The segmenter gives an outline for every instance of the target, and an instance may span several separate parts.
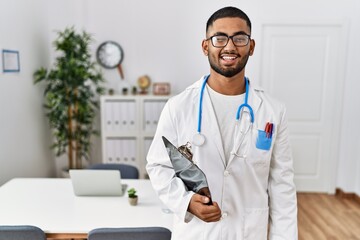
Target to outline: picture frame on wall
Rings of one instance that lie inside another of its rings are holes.
[[[20,60],[19,51],[15,50],[2,49],[2,64],[3,72],[6,73],[16,72],[20,72]]]
[[[170,83],[166,82],[161,82],[163,83],[153,83],[153,94],[156,95],[169,95],[170,93]]]

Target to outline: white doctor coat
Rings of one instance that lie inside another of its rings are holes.
[[[296,193],[293,178],[292,156],[288,138],[285,106],[250,84],[248,104],[253,108],[255,118],[253,126],[245,135],[236,155],[232,154],[227,164],[225,159],[221,136],[214,111],[208,93],[205,88],[203,99],[202,126],[201,131],[207,140],[201,147],[192,146],[193,159],[206,175],[213,200],[217,202],[222,212],[222,218],[219,222],[206,223],[187,211],[190,200],[194,193],[187,190],[181,179],[176,177],[161,137],[164,136],[177,146],[183,145],[191,140],[197,129],[199,96],[203,78],[178,95],[171,98],[163,109],[153,141],[147,156],[147,170],[153,186],[163,203],[174,212],[174,225],[172,231],[172,240],[252,240],[297,240],[297,210]],[[257,143],[260,131],[264,129],[267,122],[274,123],[274,130],[268,150],[259,149]],[[240,123],[245,124],[250,121],[246,113]],[[270,228],[268,237],[268,222]]]

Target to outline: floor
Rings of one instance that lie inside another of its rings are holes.
[[[298,193],[298,218],[299,240],[360,240],[360,203],[358,198],[348,198],[335,195],[311,193]]]

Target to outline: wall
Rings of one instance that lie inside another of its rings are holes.
[[[23,1],[19,0],[0,1],[0,9],[2,10],[0,16],[0,49],[7,49],[18,50],[20,53],[20,65],[21,71],[18,73],[2,73],[2,66],[0,74],[0,107],[1,111],[0,126],[0,185],[9,179],[16,177],[45,177],[54,175],[54,166],[53,155],[49,149],[50,135],[47,128],[47,124],[42,106],[42,88],[33,85],[33,70],[39,66],[47,64],[49,58],[48,53],[49,46],[47,22],[47,7],[46,0]]]
[[[43,163],[53,157],[46,147],[50,134],[44,128],[47,124],[41,105],[42,100],[40,88],[31,85],[31,73],[38,67],[52,61],[54,54],[52,48],[44,48],[55,36],[53,30],[59,30],[66,26],[74,25],[78,28],[84,28],[93,34],[95,41],[92,46],[93,52],[100,43],[106,40],[118,41],[125,51],[123,66],[126,79],[122,82],[116,70],[104,70],[107,88],[118,90],[125,85],[135,85],[139,76],[148,74],[154,82],[171,82],[172,92],[177,93],[209,71],[208,64],[201,51],[201,41],[205,35],[205,23],[211,13],[222,6],[229,5],[238,6],[248,13],[253,22],[253,37],[257,40],[256,53],[249,61],[246,74],[255,80],[260,77],[261,61],[258,57],[262,47],[260,31],[262,22],[270,20],[280,21],[284,19],[325,21],[335,19],[342,20],[348,24],[348,37],[346,57],[346,71],[340,81],[344,81],[344,99],[337,99],[343,108],[341,131],[338,143],[340,147],[337,174],[337,186],[348,192],[357,192],[360,196],[360,155],[359,151],[360,143],[357,136],[360,132],[360,110],[354,106],[360,101],[360,95],[356,93],[360,86],[360,70],[358,66],[360,51],[358,43],[360,39],[360,18],[358,14],[360,3],[355,0],[335,1],[293,1],[277,0],[269,2],[264,0],[242,1],[191,0],[177,1],[159,0],[155,1],[85,0],[50,0],[49,9],[45,8],[47,1],[31,1],[31,7],[27,0],[9,0],[0,2],[1,9],[9,9],[0,15],[0,48],[10,44],[23,51],[37,52],[36,57],[22,56],[23,65],[27,68],[18,75],[0,75],[0,105],[4,112],[2,116],[19,116],[14,119],[7,117],[1,119],[0,152],[0,181],[18,175],[45,175],[51,173],[51,167]],[[95,138],[91,162],[99,162],[101,158],[101,143],[99,138]],[[26,171],[17,172],[17,167],[26,163],[35,166]],[[3,165],[10,165],[12,170],[4,174]],[[16,36],[8,35],[9,28],[16,29]],[[18,23],[10,27],[9,23]],[[19,124],[26,120],[26,125]]]

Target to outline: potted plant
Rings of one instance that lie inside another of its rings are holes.
[[[134,205],[133,206],[137,205],[138,200],[138,196],[137,196],[135,188],[131,188],[127,191],[128,193],[129,201],[130,205]]]
[[[54,137],[54,143],[50,146],[56,151],[56,156],[60,156],[67,153],[68,159],[68,169],[82,168],[83,159],[88,160],[91,144],[90,137],[99,134],[93,127],[93,123],[99,103],[96,97],[104,92],[104,88],[99,85],[103,82],[103,77],[95,62],[92,61],[89,46],[92,40],[91,35],[84,31],[77,33],[73,27],[58,32],[58,38],[53,42],[58,54],[52,69],[41,68],[35,71],[34,76],[34,84],[45,82],[45,88],[44,92],[45,98],[45,102],[44,106]]]

